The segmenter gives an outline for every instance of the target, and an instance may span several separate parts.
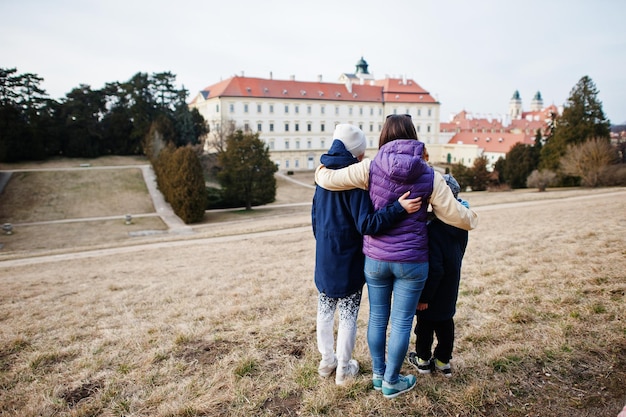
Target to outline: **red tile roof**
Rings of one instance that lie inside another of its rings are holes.
[[[415,103],[438,103],[431,95],[412,80],[406,80],[405,84],[399,79],[389,79],[378,81],[374,85],[353,83],[351,87],[352,91],[348,91],[346,85],[338,83],[309,82],[290,80],[280,80],[235,76],[207,87],[200,92],[205,100],[218,97],[238,97],[287,99],[312,100],[328,100],[354,102],[373,102],[380,103],[384,101]],[[192,102],[196,102],[197,96]]]
[[[449,132],[458,130],[462,131],[473,130],[479,131],[486,130],[494,130],[499,131],[505,129],[500,120],[496,119],[476,118],[471,117],[467,111],[464,110],[454,116],[451,122],[440,123],[440,130]]]
[[[386,103],[397,102],[422,103],[438,103],[429,93],[413,80],[409,79],[387,78],[385,79],[375,81],[375,85],[382,87],[383,93],[383,99]]]
[[[545,120],[550,118],[552,113],[558,114],[558,108],[554,104],[537,111],[533,111],[523,112],[521,118],[524,119],[528,117],[537,118],[540,120]]]
[[[529,121],[525,119],[516,119],[511,121],[511,124],[506,128],[510,131],[523,132],[534,135],[539,128],[543,132],[547,126],[544,120],[533,120]]]
[[[201,91],[204,98],[208,99],[217,97],[262,98],[313,100],[359,101],[382,102],[381,89],[375,86],[352,84],[352,92],[349,92],[344,84],[316,82],[307,82],[291,80],[278,80],[235,76],[221,82],[208,87]]]
[[[521,133],[512,133],[508,132],[504,133],[475,133],[466,131],[458,133],[449,140],[448,144],[456,144],[460,143],[465,144],[476,144],[486,152],[499,153],[508,153],[512,146],[518,143],[523,143],[529,145],[534,145],[534,136]]]
[[[548,121],[552,112],[557,112],[556,106],[550,106],[540,111],[524,112],[520,119],[514,119],[505,127],[499,119],[474,118],[465,111],[460,112],[454,116],[451,122],[444,122],[440,123],[440,132],[473,132],[499,134],[497,132],[520,133],[535,137],[537,130],[541,130],[543,135],[547,135]]]

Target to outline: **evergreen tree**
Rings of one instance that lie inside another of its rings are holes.
[[[187,104],[182,100],[177,106],[175,112],[173,113],[174,119],[174,124],[177,134],[177,146],[196,145],[199,143],[198,137],[195,133],[193,116]]]
[[[204,118],[200,113],[196,107],[191,110],[191,116],[193,127],[193,133],[197,143],[204,143],[204,140],[209,132],[208,124]]]
[[[107,83],[102,90],[93,90],[89,85],[81,85],[67,94],[65,99],[59,102],[46,98],[47,94],[38,86],[43,79],[34,74],[18,74],[16,69],[0,69],[0,161],[16,161],[28,159],[42,159],[47,156],[94,157],[101,155],[134,155],[143,153],[142,143],[153,121],[159,121],[164,138],[177,146],[194,145],[208,132],[205,120],[197,110],[190,111],[186,102],[188,90],[175,88],[175,75],[169,72],[151,74],[137,73],[128,81]],[[165,118],[170,128],[163,128]]]
[[[470,171],[472,175],[471,187],[473,191],[482,191],[486,190],[489,183],[490,178],[491,174],[487,169],[488,161],[486,156],[482,156],[475,159],[473,166]]]
[[[467,187],[471,186],[473,174],[472,175],[471,169],[460,163],[455,163],[457,164],[452,165],[450,170],[452,174],[459,184],[461,191],[466,191]]]
[[[26,133],[26,124],[18,108],[11,105],[2,105],[0,108],[0,162],[15,162],[23,159],[24,149],[22,142],[23,138]]]
[[[506,159],[500,156],[494,165],[494,170],[497,174],[498,183],[500,184],[504,184],[507,182],[504,173],[506,169],[506,165],[507,163]]]
[[[540,129],[537,129],[535,136],[534,143],[534,147],[536,151],[538,160],[539,162],[540,153],[543,146],[544,140],[543,136]],[[548,128],[549,132],[550,128]]]
[[[62,117],[62,104],[54,100],[48,100],[40,113],[38,122],[39,126],[39,131],[43,135],[44,157],[57,156],[62,155],[65,137],[65,123]]]
[[[103,137],[101,151],[103,155],[135,155],[141,152],[134,146],[134,142],[129,140],[133,129],[133,124],[130,115],[129,109],[123,106],[113,106],[103,118],[101,122],[103,131]]]
[[[134,125],[129,102],[130,97],[124,85],[118,82],[112,82],[106,84],[102,91],[106,102],[106,106],[108,110],[101,121],[103,128],[102,154],[125,155],[133,155],[140,154],[142,149],[135,140],[131,140]]]
[[[172,172],[170,179],[170,197],[169,201],[177,215],[187,224],[202,221],[204,214],[207,200],[206,195],[206,189],[201,164],[193,148],[189,146],[177,148],[174,152],[171,159],[171,165],[169,168]]]
[[[174,87],[176,76],[170,72],[163,72],[161,73],[153,73],[151,77],[149,78],[151,94],[153,96],[153,100],[156,106],[163,111],[168,112],[173,112],[178,106],[181,101],[184,102],[186,98],[187,94],[186,90],[182,89],[182,101],[181,98],[181,92]]]
[[[0,106],[17,106],[19,99],[19,95],[20,77],[17,73],[17,68],[0,68]]]
[[[522,143],[516,143],[509,151],[506,155],[506,160],[503,173],[504,181],[509,184],[512,189],[526,188],[526,181],[531,172],[537,169],[539,161],[538,155],[536,148]]]
[[[20,103],[28,128],[28,133],[24,138],[24,142],[28,144],[22,159],[40,160],[45,159],[45,141],[47,137],[45,126],[42,122],[42,112],[48,101],[47,94],[39,85],[44,79],[32,73],[27,73],[22,75],[22,84],[20,87]]]
[[[277,170],[276,165],[271,161],[268,148],[263,141],[259,139],[258,133],[243,133],[242,130],[237,130],[226,138],[226,149],[218,154],[218,162],[221,170],[218,174],[218,179],[223,189],[225,200],[232,203],[242,203],[249,211],[254,205],[270,203],[274,201],[276,192],[276,182],[274,174]]]
[[[38,86],[44,79],[32,73],[18,74],[15,68],[8,69],[0,68],[0,161],[15,161],[33,159],[42,159],[45,155],[44,145],[43,141],[45,136],[41,130],[39,119],[40,113],[48,101],[46,92]]]
[[[131,148],[142,150],[141,146],[142,142],[149,130],[150,126],[156,115],[156,106],[155,99],[153,95],[148,74],[144,73],[137,73],[127,82],[120,85],[124,94],[122,102],[127,103],[133,126],[129,139]]]
[[[67,94],[65,101],[61,104],[60,115],[64,122],[64,132],[63,155],[70,157],[96,157],[101,155],[101,144],[103,136],[102,126],[100,121],[106,109],[104,97],[100,90],[92,90],[89,85],[82,85]]]
[[[597,99],[598,92],[594,83],[588,76],[583,76],[572,90],[563,111],[562,115],[556,118],[551,134],[541,151],[540,167],[555,171],[559,171],[560,159],[565,153],[568,145],[579,144],[593,138],[603,138],[608,140],[610,136],[610,121],[606,120],[602,107],[602,103]]]

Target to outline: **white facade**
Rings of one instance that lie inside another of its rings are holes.
[[[429,160],[431,164],[455,164],[459,163],[469,167],[471,167],[476,159],[483,155],[484,149],[472,144],[464,144],[449,143],[445,144],[438,144],[428,145],[427,147],[429,154]]]
[[[365,133],[367,140],[366,156],[373,157],[377,151],[380,133],[387,114],[411,114],[420,140],[426,143],[437,143],[439,139],[439,128],[440,104],[433,99],[416,84],[410,85],[411,80],[398,80],[398,88],[419,88],[424,103],[405,101],[412,94],[386,94],[394,101],[383,102],[385,87],[370,84],[357,86],[353,84],[300,82],[293,80],[281,80],[235,77],[202,90],[189,106],[197,109],[209,125],[210,133],[207,143],[213,143],[226,124],[234,124],[235,128],[256,133],[268,145],[271,158],[281,170],[313,170],[319,163],[320,156],[327,151],[333,140],[332,135],[336,124],[349,123],[357,126]],[[415,101],[419,100],[417,94],[413,94]]]

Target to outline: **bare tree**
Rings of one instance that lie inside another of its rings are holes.
[[[226,150],[226,146],[227,138],[235,133],[236,129],[236,125],[234,120],[230,119],[221,119],[220,123],[216,124],[207,136],[207,140],[205,149],[209,152],[214,152],[221,153]]]
[[[617,153],[615,148],[611,145],[607,139],[601,138],[594,138],[579,144],[569,145],[565,154],[560,161],[564,174],[581,177],[581,185],[589,187],[596,187],[601,185],[602,172],[609,166],[615,163],[617,159]]]

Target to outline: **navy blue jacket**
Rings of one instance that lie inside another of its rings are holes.
[[[365,283],[364,272],[364,255],[362,249],[364,234],[376,234],[388,228],[407,213],[397,201],[375,212],[367,191],[359,189],[344,191],[329,191],[317,186],[313,199],[312,210],[312,227],[316,242],[315,283],[318,291],[332,298],[340,298],[348,296],[361,289]],[[358,162],[339,140],[334,140],[328,152],[321,157],[321,163],[330,169],[338,169]]]
[[[464,230],[446,224],[436,218],[428,224],[429,248],[429,275],[420,297],[420,302],[429,304],[426,310],[418,311],[417,315],[420,320],[428,320],[437,321],[450,319],[455,315],[460,279],[462,261],[468,241],[468,232]]]

